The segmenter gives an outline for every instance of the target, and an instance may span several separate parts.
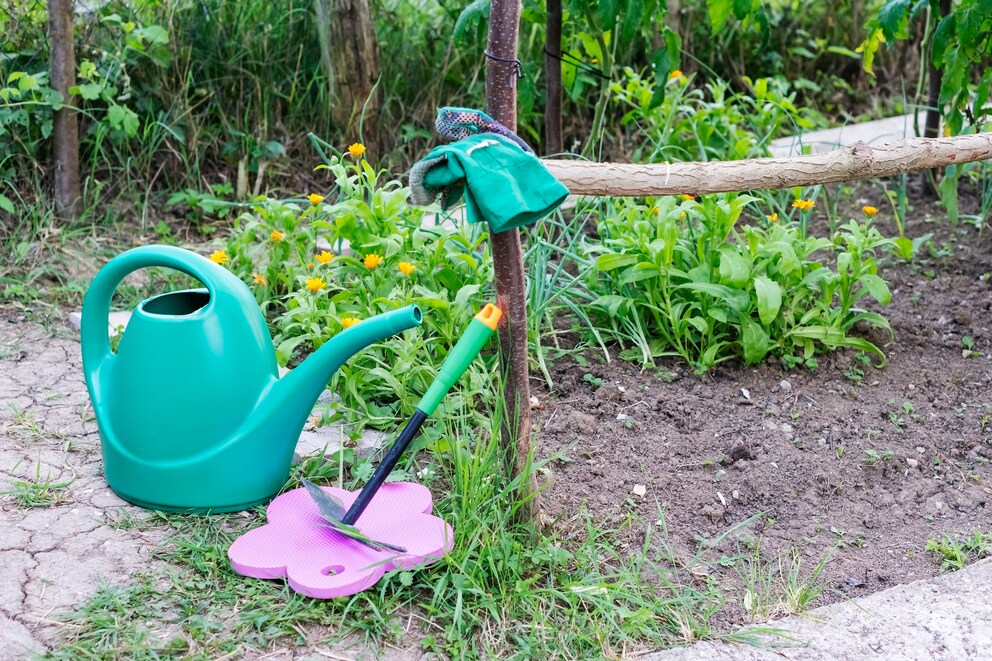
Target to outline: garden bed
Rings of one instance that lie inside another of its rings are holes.
[[[550,457],[551,483],[543,494],[545,511],[563,534],[582,526],[579,514],[586,508],[594,521],[623,528],[632,552],[639,552],[650,524],[652,549],[677,558],[703,584],[725,588],[731,601],[721,612],[728,624],[760,620],[776,609],[758,607],[760,576],[786,586],[790,573],[807,578],[821,560],[828,559],[818,582],[824,587],[816,605],[857,596],[940,573],[944,557],[925,551],[928,540],[989,529],[992,518],[992,331],[992,253],[989,238],[967,225],[949,226],[940,206],[918,200],[905,232],[912,237],[934,232],[933,244],[913,265],[888,259],[880,272],[893,289],[892,303],[881,311],[891,320],[895,339],[884,348],[889,364],[878,370],[852,350],[821,357],[817,368],[785,371],[775,359],[750,367],[726,364],[698,377],[683,362],[663,361],[646,370],[592,350],[555,360],[551,372],[554,387],[536,392],[544,407],[537,420],[541,457]],[[868,339],[883,347],[887,334],[874,332]]]

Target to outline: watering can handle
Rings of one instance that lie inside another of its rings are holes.
[[[112,297],[121,281],[132,272],[143,268],[157,266],[171,268],[191,276],[203,283],[213,296],[214,292],[226,286],[231,279],[238,280],[222,267],[195,253],[173,246],[151,245],[134,248],[115,257],[98,272],[88,289],[83,302],[81,324],[81,345],[84,365],[89,369],[93,369],[111,354],[107,328]]]

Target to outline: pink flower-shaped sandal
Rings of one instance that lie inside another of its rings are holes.
[[[291,588],[301,594],[322,599],[351,595],[371,587],[388,571],[418,567],[439,560],[453,546],[453,528],[432,513],[432,495],[426,487],[415,483],[393,482],[381,487],[355,525],[368,537],[407,549],[405,553],[370,548],[333,529],[322,517],[316,504],[303,487],[278,496],[267,508],[267,523],[235,540],[228,552],[234,571],[246,576],[268,579],[286,578]],[[324,491],[338,498],[347,510],[359,493],[333,487],[322,487]]]

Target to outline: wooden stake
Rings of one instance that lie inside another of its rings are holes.
[[[64,105],[53,116],[54,191],[57,213],[65,220],[77,218],[82,210],[79,157],[78,119],[75,107],[75,97],[69,94],[69,88],[75,85],[74,23],[73,0],[49,0],[50,81],[52,88],[62,95]]]
[[[528,475],[520,484],[519,497],[527,502],[520,512],[520,517],[537,525],[541,521],[535,474],[528,469],[532,437],[529,384],[526,289],[520,237],[517,229],[491,235],[498,305],[504,312],[500,325],[501,363],[506,385],[505,397],[506,409],[502,431],[503,442],[507,452],[515,457],[514,476]],[[520,0],[492,0],[487,44],[486,81],[487,110],[492,117],[511,130],[516,129],[516,65]]]

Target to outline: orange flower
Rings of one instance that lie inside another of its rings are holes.
[[[868,216],[874,216],[878,211],[877,207],[867,205],[862,207],[862,211]]]
[[[267,285],[267,280],[262,274],[255,272],[252,277],[255,284],[260,285]]]
[[[669,78],[672,79],[677,79],[683,77],[683,73],[680,69],[676,69],[669,74]]]
[[[314,193],[312,193],[306,197],[311,203],[311,204],[315,206],[323,202],[325,198],[321,195]]]
[[[285,235],[277,230],[273,230],[270,235],[271,239],[276,242],[282,241],[285,237]]]
[[[766,215],[767,220],[771,223],[773,223],[777,221],[778,220],[778,216],[777,212],[769,215]]]
[[[321,264],[326,264],[330,262],[334,258],[333,254],[325,250],[320,253],[316,255],[315,259]]]
[[[308,262],[307,266],[309,269],[313,269],[314,267],[314,263],[312,262]]]
[[[400,262],[397,267],[404,276],[408,276],[414,271],[416,267],[414,264],[407,262]]]
[[[341,324],[344,329],[348,329],[361,321],[361,318],[351,317],[342,317],[340,320]]]
[[[359,143],[353,143],[348,147],[348,151],[352,157],[358,158],[362,156],[365,152],[366,148],[363,144]]]
[[[208,259],[217,264],[222,265],[229,261],[229,257],[225,250],[214,250]]]
[[[811,209],[815,206],[815,202],[811,200],[796,200],[792,203],[792,207],[800,209],[802,211],[807,211]]]
[[[688,214],[684,211],[680,214],[679,219],[679,220],[683,220],[686,219],[687,215]]]
[[[373,253],[365,256],[364,260],[364,264],[367,268],[372,269],[376,268],[383,260],[383,257],[379,255]]]
[[[321,278],[306,278],[306,286],[309,291],[315,293],[321,290],[326,286],[326,282]]]

